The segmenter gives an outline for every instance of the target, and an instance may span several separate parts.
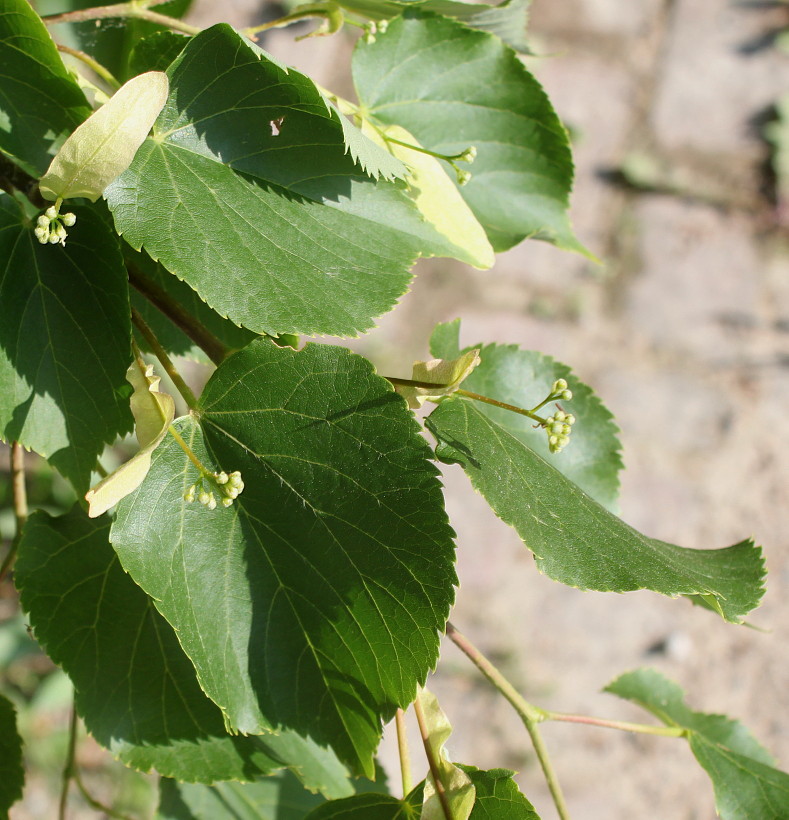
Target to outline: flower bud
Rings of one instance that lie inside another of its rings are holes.
[[[224,471],[214,474],[215,479],[218,484],[223,485],[228,483],[229,477]]]
[[[63,215],[62,219],[63,223],[66,227],[71,227],[75,224],[76,220],[76,215],[70,212]]]
[[[212,497],[207,491],[203,490],[198,494],[198,500],[201,505],[208,506],[210,501]]]
[[[568,385],[567,381],[564,379],[559,379],[554,382],[552,389],[552,392],[559,393],[567,389]]]
[[[55,219],[58,214],[57,209],[53,206],[48,207],[45,212],[45,217],[51,220]]]
[[[210,493],[208,502],[206,506],[210,510],[216,509],[217,503],[213,493]]]
[[[561,396],[560,396],[563,400],[568,401],[572,399],[573,395],[571,390],[567,389],[566,389],[561,392]]]
[[[48,229],[50,222],[49,218],[44,215],[40,215],[37,220],[38,227]]]
[[[231,506],[233,502],[233,499],[229,497],[224,497],[221,501],[222,505],[226,508]]]

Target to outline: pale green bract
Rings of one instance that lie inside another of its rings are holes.
[[[169,86],[167,75],[155,70],[135,77],[119,89],[107,103],[95,112],[70,135],[56,155],[39,184],[41,193],[46,199],[53,200],[83,197],[96,201],[110,183],[128,168],[166,102]]]

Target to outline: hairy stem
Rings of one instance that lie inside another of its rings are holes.
[[[0,566],[0,582],[12,568],[16,556],[24,525],[27,519],[28,511],[25,478],[25,458],[24,449],[19,442],[12,442],[10,453],[13,504],[15,520],[15,534],[8,553]]]
[[[46,15],[41,18],[48,26],[60,23],[70,23],[111,18],[133,18],[140,19],[191,35],[199,34],[201,29],[174,18],[150,10],[150,6],[159,5],[167,0],[153,0],[147,3],[133,2],[128,2],[71,11],[57,14]]]
[[[58,51],[69,55],[82,62],[86,65],[97,75],[115,90],[119,89],[121,84],[108,69],[99,63],[89,55],[84,52],[59,43],[56,44]]]
[[[136,309],[132,306],[131,311],[132,322],[144,337],[146,341],[190,409],[193,410],[197,409],[197,398],[177,370],[169,356],[160,343],[151,329]]]
[[[435,758],[429,739],[429,732],[423,710],[418,696],[413,705],[430,770],[434,781],[436,792],[446,820],[453,820],[453,816],[440,774],[438,763]]]
[[[541,417],[531,410],[527,410],[507,403],[501,402],[495,399],[475,393],[461,389],[457,389],[456,393],[467,398],[482,402],[513,412],[523,415],[541,424],[545,422],[545,419]]]
[[[204,351],[214,364],[218,365],[226,358],[229,352],[226,346],[177,301],[154,281],[148,277],[135,265],[127,263],[130,284],[144,297],[163,313],[183,332],[197,345]]]
[[[404,711],[398,707],[396,714],[396,724],[398,747],[403,795],[404,799],[411,792],[413,785],[411,769],[410,756],[407,741],[407,736]]]
[[[447,623],[446,634],[466,655],[513,707],[520,717],[528,732],[558,813],[561,820],[569,820],[569,814],[560,785],[543,739],[539,732],[538,724],[546,719],[546,713],[542,710],[526,701],[503,675],[471,642],[450,623]]]

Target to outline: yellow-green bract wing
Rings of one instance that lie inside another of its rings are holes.
[[[106,187],[130,165],[134,156],[148,134],[167,98],[170,84],[165,73],[153,71],[137,76],[121,87],[108,102],[96,111],[71,134],[62,145],[39,184],[42,195],[50,200],[84,197],[94,201],[99,198]]]

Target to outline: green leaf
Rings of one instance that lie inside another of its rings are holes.
[[[185,784],[163,778],[160,782],[160,804],[155,820],[303,820],[311,809],[324,803],[324,799],[305,790],[293,774],[287,770],[246,785],[228,782],[208,786],[200,784]]]
[[[146,771],[152,767],[165,775],[189,781],[246,780],[304,759],[304,771],[300,773],[307,785],[341,795],[350,791],[345,770],[333,756],[291,733],[278,736],[244,737],[227,735],[221,711],[201,691],[192,665],[181,648],[171,627],[156,611],[150,600],[123,570],[108,542],[110,521],[105,517],[92,521],[76,506],[66,515],[55,519],[42,512],[33,513],[25,527],[16,568],[16,581],[36,635],[54,661],[62,666],[74,682],[78,712],[95,738],[125,764]]]
[[[150,139],[143,145],[129,169],[105,193],[119,230],[136,250],[143,247],[170,271],[188,283],[217,312],[258,333],[327,333],[352,336],[371,327],[374,318],[392,308],[410,282],[409,268],[418,255],[454,254],[457,248],[423,219],[400,183],[373,182],[351,156],[345,133],[350,127],[305,76],[285,69],[228,27],[219,24],[194,38],[169,70],[172,92]],[[364,138],[381,157],[393,157]],[[367,173],[381,171],[380,162]]]
[[[222,362],[201,397],[201,429],[189,418],[175,423],[194,452],[209,469],[240,470],[247,488],[232,506],[211,511],[183,502],[182,493],[195,481],[195,469],[176,445],[167,441],[154,454],[151,470],[139,490],[119,504],[111,538],[123,564],[174,627],[207,692],[239,731],[255,733],[274,725],[285,726],[333,746],[342,760],[371,777],[382,721],[410,702],[437,658],[439,639],[453,598],[454,549],[431,454],[404,402],[364,359],[336,346],[309,345],[299,352],[260,339]]]
[[[429,386],[395,384],[396,391],[405,398],[412,409],[420,408],[426,400],[437,402],[457,391],[480,361],[478,350],[471,350],[454,359],[435,359],[428,361],[414,361],[411,380],[431,385]]]
[[[229,349],[240,349],[250,342],[256,335],[221,316],[209,307],[192,288],[171,274],[159,263],[155,262],[144,252],[135,252],[126,244],[123,249],[126,262],[132,272],[132,281],[148,293],[151,300],[157,300],[161,295],[166,300],[176,303]],[[176,324],[137,289],[132,289],[130,293],[131,304],[136,308],[166,351],[172,355],[182,356],[208,364],[210,359]],[[141,349],[150,352],[150,348],[144,336],[135,330],[135,337]]]
[[[130,405],[135,421],[136,436],[141,449],[130,459],[106,476],[86,493],[85,498],[89,506],[88,517],[95,518],[104,513],[139,486],[148,471],[152,453],[161,443],[175,415],[175,407],[173,397],[158,390],[160,377],[153,375],[153,365],[145,365],[135,358],[127,372],[127,378],[134,390],[130,400]]]
[[[3,77],[0,87],[0,149],[36,177],[46,169],[63,140],[91,111],[81,90],[66,69],[45,26],[26,0],[5,0],[0,11],[0,61]]]
[[[512,778],[514,772],[505,769],[481,770],[471,766],[460,766],[469,777],[476,790],[476,801],[469,820],[540,820],[531,804],[519,790]]]
[[[455,765],[451,762],[445,748],[446,743],[452,734],[452,727],[434,695],[425,688],[418,693],[417,699],[422,708],[427,734],[426,744],[430,746],[443,789],[453,820],[467,820],[472,812],[475,801],[475,789],[470,778],[463,768]],[[436,791],[433,773],[429,772],[424,784],[423,802],[420,820],[446,820],[444,807]]]
[[[120,20],[91,20],[79,23],[58,24],[50,28],[58,42],[62,42],[87,52],[122,82],[139,73],[131,63],[135,47],[145,38],[154,34],[168,31],[163,27],[141,19],[125,18]],[[182,17],[191,5],[191,0],[173,0],[156,6],[155,11],[171,17]],[[63,12],[95,7],[93,0],[57,0],[57,6],[46,10],[54,12]],[[152,65],[146,70],[154,70]]]
[[[119,248],[102,206],[73,207],[78,219],[65,246],[40,244],[34,236],[32,226],[9,195],[1,194],[0,203],[0,435],[6,441],[16,440],[44,456],[83,493],[88,489],[91,472],[104,445],[132,428],[128,404],[129,386],[124,377],[131,357],[129,307],[126,274]]]
[[[489,32],[499,37],[516,50],[525,53],[531,53],[525,37],[530,0],[505,0],[497,5],[463,2],[459,0],[339,0],[339,5],[350,11],[358,13],[374,20],[390,19],[409,9],[418,9],[424,12],[431,12],[456,19],[470,27]]]
[[[392,155],[402,160],[409,169],[409,181],[408,195],[424,218],[457,249],[453,255],[477,268],[488,269],[494,264],[495,256],[483,228],[477,220],[443,167],[439,159],[398,143],[405,143],[419,149],[418,141],[406,130],[398,126],[389,126],[384,132],[372,127],[369,123],[363,123],[363,132],[391,151]]]
[[[620,592],[647,588],[669,596],[702,595],[714,601],[719,615],[736,624],[758,604],[763,592],[764,567],[760,549],[749,540],[721,550],[697,550],[684,548],[644,536],[607,511],[542,458],[468,400],[451,397],[441,403],[425,422],[438,441],[436,452],[441,460],[461,463],[475,488],[483,495],[499,517],[514,528],[534,554],[538,569],[553,579],[576,588]]]
[[[405,799],[399,799],[389,795],[368,793],[326,803],[315,809],[306,816],[305,820],[417,820],[421,808],[423,784],[419,784]]]
[[[188,36],[172,31],[159,31],[138,41],[132,49],[129,60],[129,71],[131,75],[141,74],[148,71],[166,71],[173,61],[177,58],[189,41]]]
[[[667,725],[685,728],[692,752],[710,777],[714,788],[717,812],[725,820],[749,820],[753,818],[776,820],[789,816],[789,775],[773,767],[773,758],[740,722],[721,715],[693,711],[684,704],[684,693],[678,685],[653,669],[639,669],[621,676],[606,687],[605,691],[639,704]]]
[[[389,23],[385,33],[378,33],[373,44],[360,39],[353,55],[353,74],[363,116],[379,124],[402,126],[417,138],[421,145],[439,154],[455,155],[474,145],[478,153],[471,170],[473,177],[459,190],[484,228],[495,251],[505,250],[527,237],[549,240],[560,247],[585,252],[574,236],[566,213],[573,175],[573,169],[567,134],[539,84],[520,62],[515,52],[490,33],[475,31],[449,19],[409,11]]]
[[[479,348],[481,363],[463,383],[464,389],[522,408],[531,409],[550,393],[552,384],[558,379],[565,379],[573,395],[569,402],[562,402],[562,408],[576,417],[569,445],[558,454],[549,453],[547,433],[527,417],[483,403],[475,405],[478,410],[539,455],[598,502],[614,512],[619,488],[618,472],[622,467],[618,429],[611,414],[589,387],[574,376],[568,367],[536,351],[521,350],[516,345],[478,344],[459,350],[460,320],[436,326],[431,338],[431,355],[443,358],[451,358]],[[543,416],[551,415],[553,406],[540,410]]]
[[[100,197],[106,187],[128,167],[152,126],[167,99],[169,78],[162,72],[148,72],[130,80],[71,134],[59,150],[39,184],[42,197],[51,200],[84,197],[94,201]]]
[[[21,798],[25,779],[22,755],[22,742],[16,727],[16,716],[13,704],[5,696],[0,695],[0,816],[7,817],[8,810],[15,802]]]

